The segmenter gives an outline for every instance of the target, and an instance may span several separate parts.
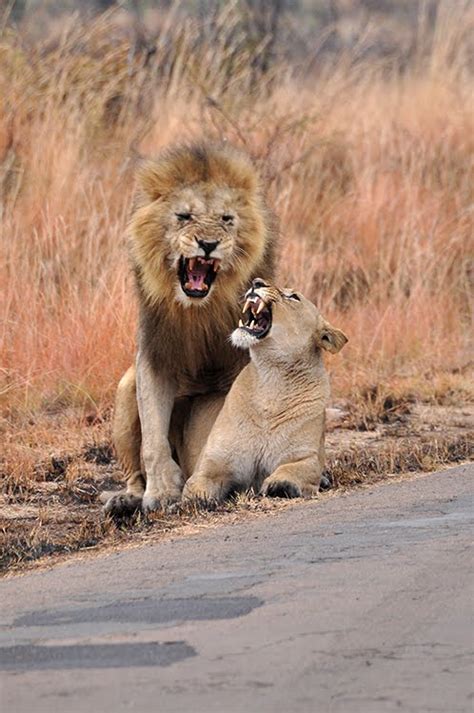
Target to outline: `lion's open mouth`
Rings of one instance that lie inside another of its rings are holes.
[[[220,266],[220,261],[217,259],[207,259],[199,256],[190,258],[181,257],[179,263],[178,274],[181,286],[185,294],[190,297],[199,298],[205,297],[208,293],[215,279]]]
[[[270,304],[265,303],[257,294],[252,293],[247,296],[243,311],[243,318],[239,322],[239,327],[245,331],[259,339],[261,339],[268,334],[272,325],[272,313]]]

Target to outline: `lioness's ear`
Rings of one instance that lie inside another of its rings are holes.
[[[316,333],[316,343],[317,347],[324,349],[332,353],[336,353],[340,351],[345,344],[347,343],[348,339],[342,331],[333,327],[327,322],[323,322],[322,326]]]

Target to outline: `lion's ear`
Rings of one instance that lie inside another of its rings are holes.
[[[138,186],[144,197],[152,202],[158,199],[166,190],[169,181],[167,176],[163,174],[163,168],[158,162],[150,160],[143,160],[140,165],[137,172],[137,178]]]
[[[315,337],[317,347],[324,349],[332,353],[336,353],[340,351],[349,339],[346,336],[341,330],[334,327],[327,322],[324,321],[321,327],[317,331]]]

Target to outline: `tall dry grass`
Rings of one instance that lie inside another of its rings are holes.
[[[4,27],[0,40],[0,185],[1,189],[0,268],[1,389],[3,409],[10,414],[86,404],[106,408],[111,402],[117,380],[132,358],[134,347],[135,302],[123,238],[131,204],[134,162],[138,154],[152,154],[169,143],[203,135],[242,144],[255,156],[268,180],[270,201],[281,220],[280,280],[304,290],[350,336],[350,343],[334,364],[334,394],[375,409],[388,390],[429,399],[466,396],[472,242],[473,83],[466,39],[473,14],[441,16],[429,43],[423,35],[409,71],[402,72],[381,61],[361,64],[345,54],[329,66],[297,75],[281,62],[257,80],[253,58],[262,48],[246,45],[231,7],[219,17],[214,43],[200,41],[199,26],[171,15],[164,19],[163,41],[151,54],[135,46],[107,15],[85,26],[77,17],[62,27],[54,42],[34,42]]]

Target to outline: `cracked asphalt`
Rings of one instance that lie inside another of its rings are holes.
[[[53,711],[95,713],[129,711],[255,713],[259,712],[388,713],[392,711],[462,713],[473,710],[473,628],[472,504],[474,465],[469,465],[302,504],[268,516],[182,538],[32,572],[0,582],[0,709],[12,713]]]

